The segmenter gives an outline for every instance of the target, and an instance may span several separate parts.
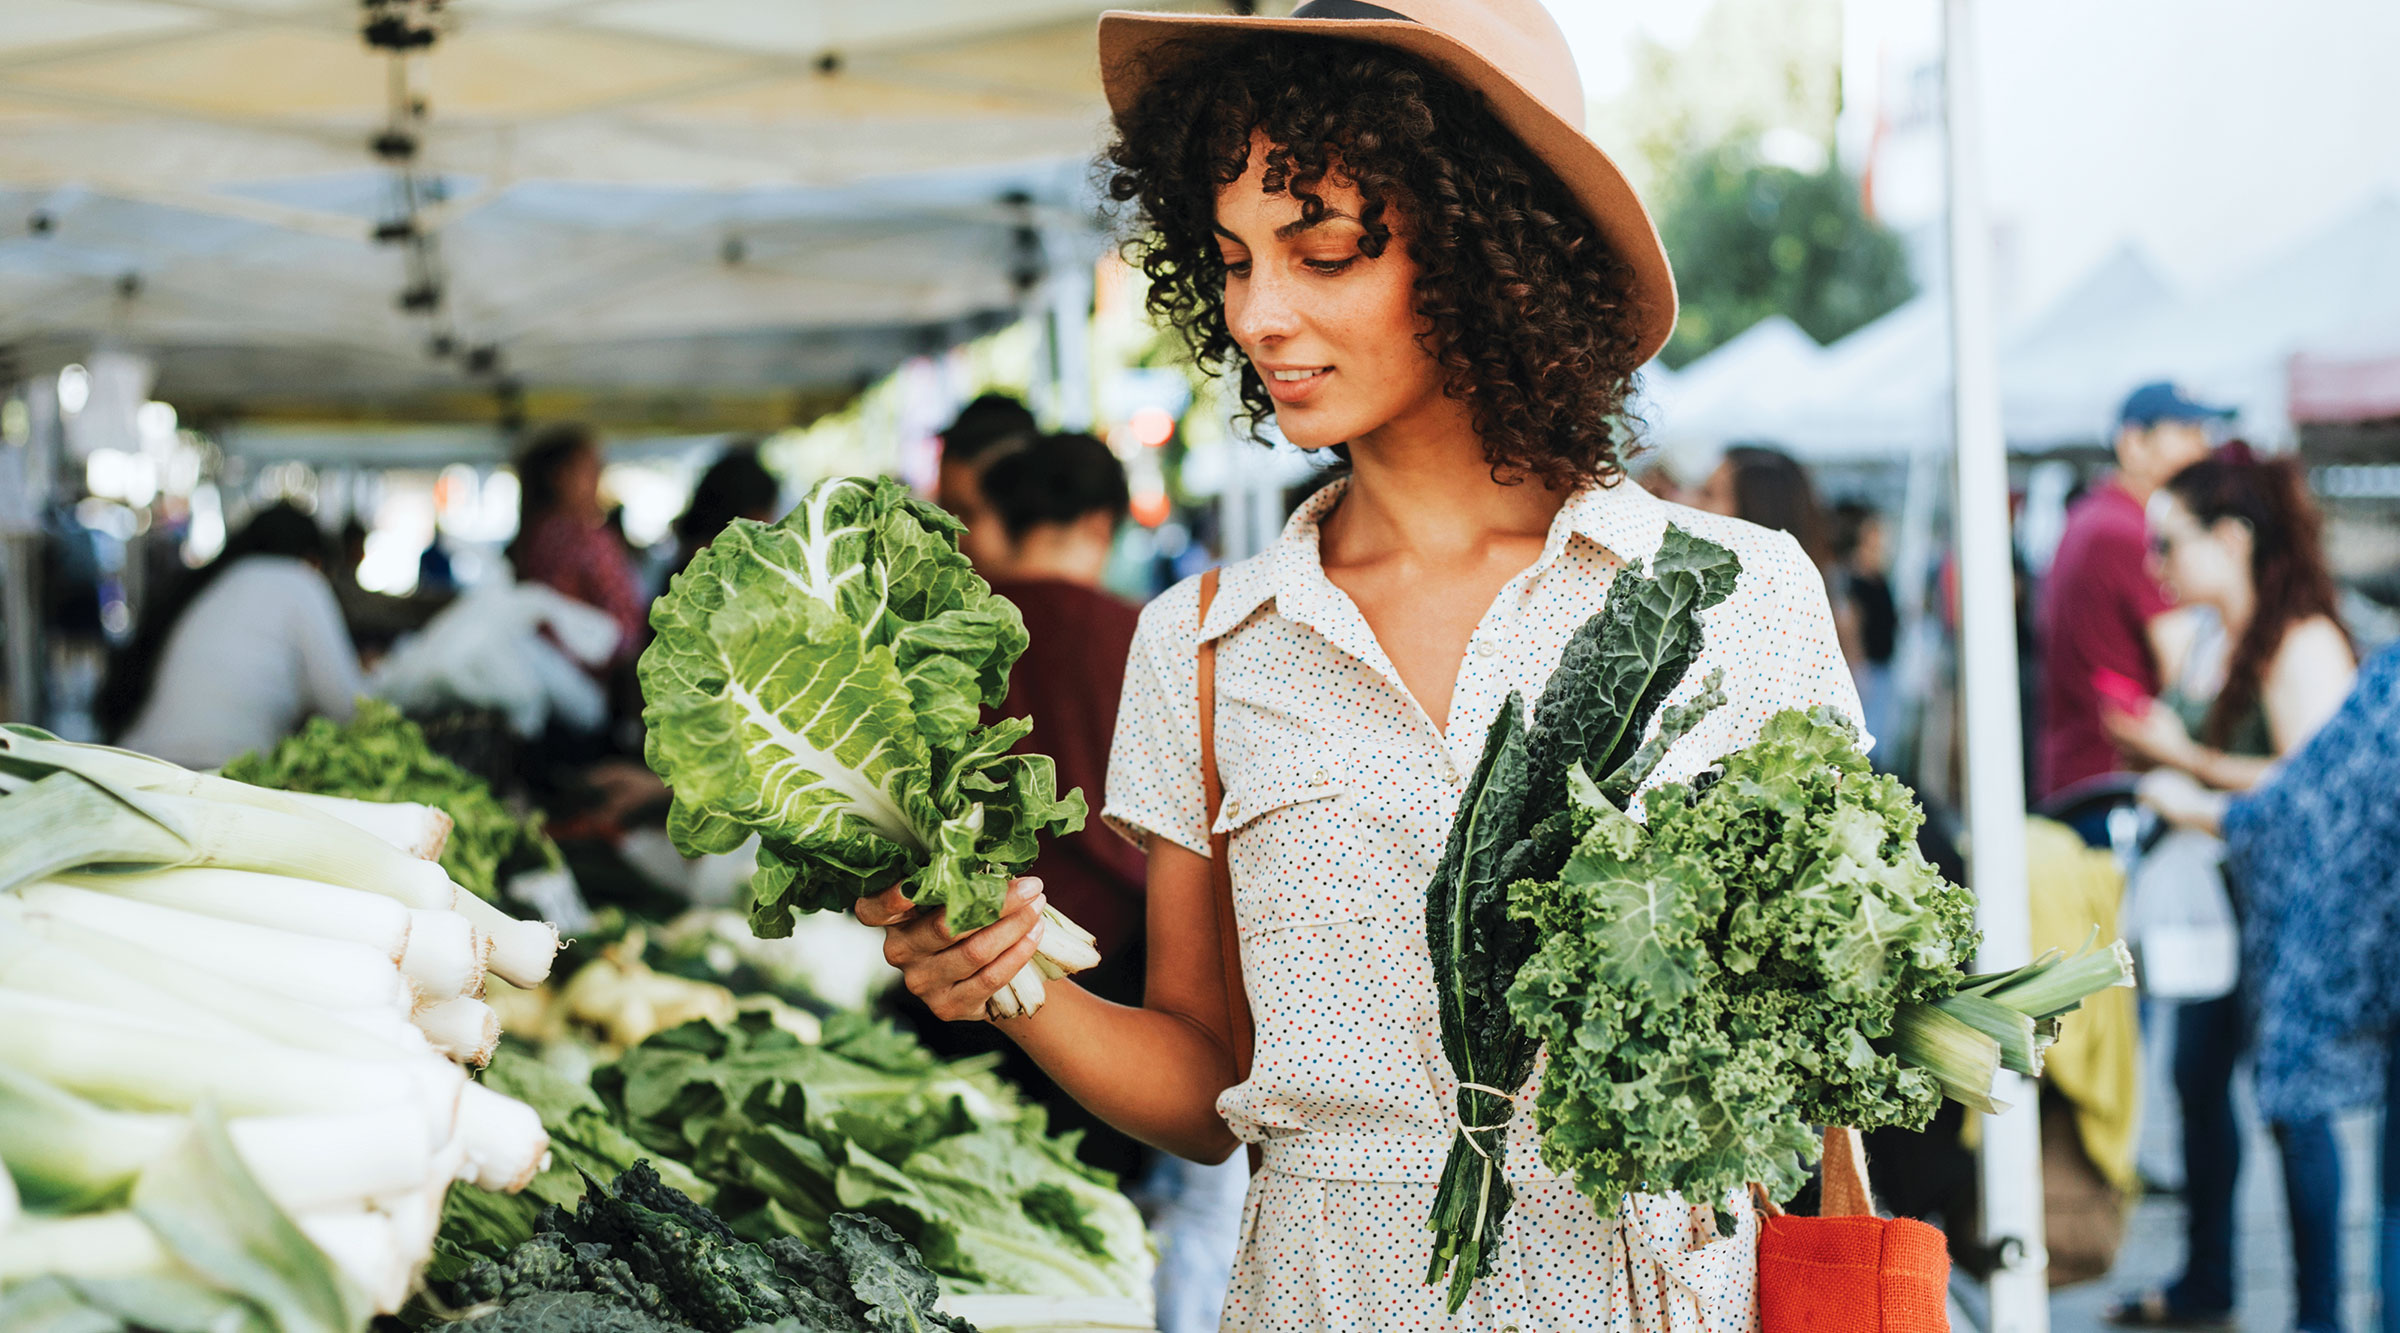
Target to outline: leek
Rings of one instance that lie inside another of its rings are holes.
[[[80,873],[60,877],[59,881],[80,888],[234,921],[369,946],[399,964],[408,945],[412,909],[381,895],[278,875],[212,868],[189,867],[172,870],[116,874]]]
[[[102,1102],[141,1109],[187,1110],[209,1099],[234,1114],[277,1114],[413,1108],[430,1144],[444,1142],[456,1122],[465,1075],[458,1067],[437,1057],[365,1059],[298,1051],[268,1043],[217,1039],[186,1027],[136,1019],[97,1007],[0,988],[0,1061]]]
[[[59,884],[38,884],[20,889],[17,896],[30,916],[48,916],[119,937],[148,948],[300,998],[348,1009],[399,1005],[409,992],[399,967],[367,946],[221,919]]]
[[[411,985],[420,1007],[464,996],[480,996],[484,983],[486,944],[463,915],[454,911],[409,910],[410,923],[406,947],[398,966]]]
[[[1895,1054],[1932,1075],[1946,1095],[1978,1111],[1995,1115],[2008,1108],[1990,1097],[2001,1063],[2000,1042],[1939,1007],[1905,1001],[1895,1011],[1891,1044]]]
[[[413,1018],[414,1024],[437,1050],[459,1062],[480,1067],[488,1064],[496,1048],[501,1029],[497,1015],[491,1007],[478,1000],[461,996],[417,1011]]]

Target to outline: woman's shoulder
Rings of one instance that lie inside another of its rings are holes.
[[[1200,603],[1204,584],[1213,573],[1216,577],[1216,590],[1208,611],[1213,623],[1241,619],[1274,594],[1270,551],[1182,579],[1143,606],[1136,630],[1136,644],[1172,645],[1182,650],[1197,646],[1200,637]]]
[[[2269,670],[2278,677],[2290,672],[2314,673],[2330,669],[2345,673],[2355,668],[2356,660],[2349,637],[2340,625],[2326,615],[2314,615],[2288,626]]]

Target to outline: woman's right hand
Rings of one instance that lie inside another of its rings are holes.
[[[983,1018],[987,1001],[1026,965],[1041,942],[1043,894],[1039,879],[1026,878],[1013,881],[997,922],[956,937],[948,931],[945,910],[922,911],[908,900],[899,886],[856,901],[853,911],[861,922],[885,930],[885,959],[901,972],[904,985],[938,1017],[954,1022]]]

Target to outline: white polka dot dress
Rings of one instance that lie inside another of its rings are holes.
[[[1653,781],[1680,780],[1751,739],[1775,711],[1823,704],[1859,716],[1819,574],[1789,535],[1668,504],[1629,484],[1584,490],[1559,512],[1541,556],[1502,590],[1472,637],[1443,734],[1408,692],[1352,601],[1322,574],[1317,525],[1344,491],[1339,482],[1310,499],[1269,551],[1225,570],[1205,625],[1197,625],[1197,579],[1178,584],[1145,610],[1131,653],[1108,776],[1106,819],[1141,844],[1155,835],[1208,855],[1196,716],[1196,649],[1203,636],[1219,638],[1216,735],[1244,974],[1258,1032],[1252,1076],[1217,1103],[1238,1137],[1263,1147],[1264,1167],[1252,1184],[1224,1327],[1237,1331],[1370,1330],[1654,1330],[1658,1333],[1748,1333],[1753,1323],[1756,1230],[1744,1205],[1736,1235],[1716,1237],[1711,1208],[1637,1195],[1608,1217],[1538,1162],[1530,1125],[1540,1066],[1519,1099],[1507,1167],[1519,1193],[1494,1270],[1456,1315],[1424,1277],[1432,1243],[1426,1222],[1453,1131],[1456,1082],[1442,1058],[1425,922],[1425,891],[1488,725],[1512,688],[1536,698],[1572,632],[1599,607],[1616,569],[1655,554],[1669,521],[1734,551],[1743,567],[1734,595],[1703,615],[1704,651],[1669,702],[1686,700],[1720,666],[1731,699],[1670,752]]]

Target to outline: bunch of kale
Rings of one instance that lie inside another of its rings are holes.
[[[662,1184],[646,1163],[636,1163],[611,1185],[587,1178],[583,1200],[573,1213],[547,1209],[534,1236],[500,1261],[479,1261],[439,1294],[468,1315],[460,1333],[928,1333],[972,1333],[971,1325],[937,1311],[938,1284],[911,1246],[873,1218],[843,1214],[832,1219],[830,1251],[818,1251],[785,1237],[760,1245],[744,1242],[708,1210]]]
[[[1438,996],[1443,1051],[1462,1085],[1456,1103],[1461,1129],[1453,1141],[1428,1227],[1437,1233],[1426,1282],[1449,1280],[1449,1307],[1459,1309],[1475,1281],[1490,1272],[1514,1194],[1504,1174],[1511,1097],[1530,1075],[1540,1040],[1509,1008],[1508,990],[1538,942],[1534,931],[1510,910],[1510,885],[1555,877],[1580,835],[1568,789],[1577,781],[1624,805],[1673,744],[1725,696],[1713,675],[1696,698],[1659,716],[1657,734],[1645,743],[1643,734],[1702,649],[1701,612],[1730,596],[1741,569],[1733,553],[1671,525],[1648,571],[1635,561],[1615,575],[1601,609],[1573,634],[1530,722],[1513,692],[1489,730],[1483,756],[1467,788],[1428,894],[1428,933]]]

